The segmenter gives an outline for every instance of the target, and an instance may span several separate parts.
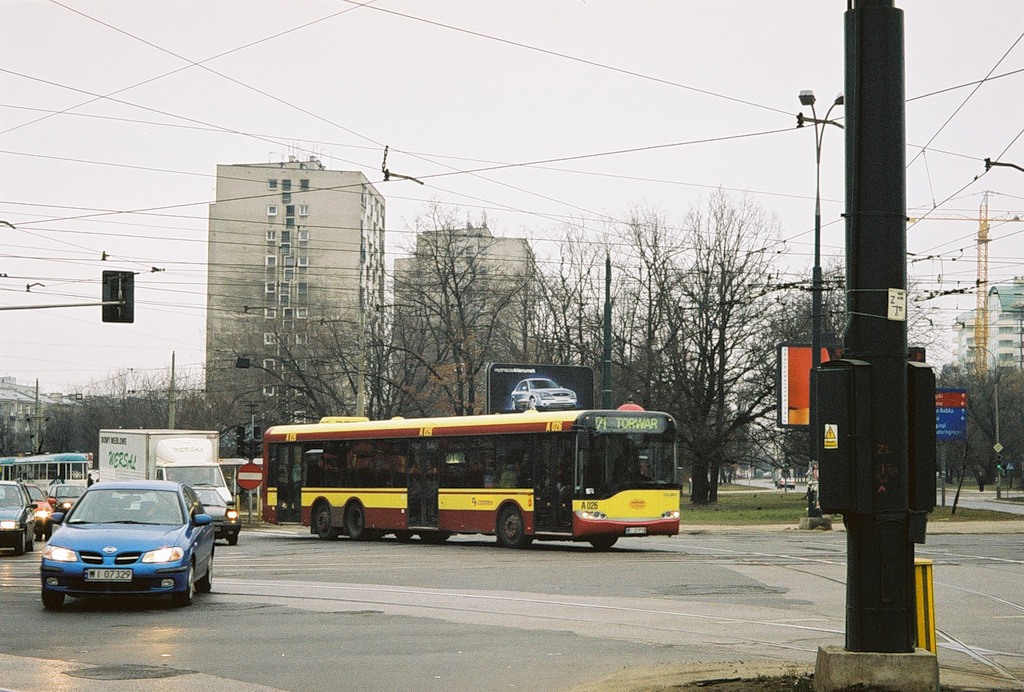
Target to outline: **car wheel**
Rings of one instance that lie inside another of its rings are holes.
[[[41,593],[42,602],[46,610],[59,610],[64,606],[65,596],[63,593],[53,591],[43,590]]]
[[[212,588],[212,578],[214,566],[214,556],[211,554],[206,573],[203,577],[196,582],[195,586],[197,592],[204,593],[209,593]]]
[[[14,555],[19,556],[24,554],[29,544],[29,531],[27,527],[26,528],[21,541],[19,541],[18,545],[13,548],[14,552]]]
[[[34,547],[35,535],[34,530],[30,531],[26,530],[26,534],[27,542],[25,546],[26,552],[34,552]]]
[[[172,599],[175,605],[183,607],[192,605],[194,599],[196,590],[195,578],[194,563],[190,563],[187,574],[187,582],[185,590],[181,592],[176,592],[172,594]]]
[[[509,505],[500,510],[496,531],[498,542],[501,546],[508,548],[526,548],[532,541],[532,537],[527,536],[525,532],[525,522],[521,513],[517,507]]]

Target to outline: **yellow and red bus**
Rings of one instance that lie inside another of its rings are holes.
[[[273,426],[264,432],[264,520],[273,523],[300,522],[321,538],[332,539],[344,534],[355,540],[371,540],[391,533],[404,542],[416,536],[423,542],[441,543],[453,534],[495,534],[500,545],[521,548],[536,540],[588,541],[597,549],[609,549],[621,536],[676,535],[679,530],[680,489],[676,477],[675,421],[666,412],[593,410],[371,421],[365,418],[323,418],[320,423]]]

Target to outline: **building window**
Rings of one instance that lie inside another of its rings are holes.
[[[300,179],[299,184],[301,190],[308,190],[309,188],[309,179]]]
[[[281,293],[286,294],[290,294],[290,282],[282,282],[280,285],[280,289]]]
[[[295,266],[295,257],[289,254],[283,258],[285,267],[291,267]]]
[[[269,308],[264,308],[264,317],[267,319],[272,319],[276,318],[276,308],[272,307],[267,307]]]
[[[277,205],[267,205],[267,217],[274,217],[278,214],[278,209]]]
[[[277,236],[277,230],[271,229],[266,231],[266,241],[275,241]]]
[[[291,179],[285,179],[281,181],[281,188],[283,192],[291,192]]]
[[[306,256],[302,256],[298,257],[298,266],[301,267],[307,267],[309,266],[308,257]]]
[[[281,306],[286,306],[290,304],[290,296],[287,294],[280,294],[279,297],[279,302]],[[288,315],[284,315],[284,317],[288,317]]]
[[[1014,342],[1011,340],[999,340],[998,344],[998,348],[1011,348],[1014,346]]]
[[[293,269],[284,269],[284,281],[290,281],[294,280],[295,270]]]
[[[288,230],[284,230],[281,234],[281,243],[292,243],[292,231]]]
[[[267,255],[266,258],[266,268],[275,268],[277,265],[277,257],[273,255]]]
[[[307,319],[308,315],[308,308],[302,307],[298,307],[300,308],[296,308],[296,318],[301,319]]]
[[[282,326],[284,330],[291,331],[293,328],[293,324],[292,320],[282,320]]]
[[[272,332],[265,332],[264,335],[264,345],[272,345],[276,344],[276,335]]]
[[[287,216],[285,220],[286,226],[286,227],[290,228],[294,228],[295,226],[295,217],[293,216]]]
[[[263,369],[267,371],[274,371],[275,369],[276,363],[274,359],[263,359]]]
[[[294,318],[294,308],[283,308],[283,319],[290,319]]]
[[[295,333],[295,345],[304,345],[308,343],[308,336],[303,333]]]
[[[275,293],[276,287],[275,282],[266,282],[265,291],[266,294],[271,294]]]
[[[299,204],[298,207],[298,212],[299,216],[304,216],[302,217],[308,216],[309,212],[308,204]]]
[[[300,229],[298,232],[298,239],[300,243],[308,243],[309,239],[309,230]]]
[[[268,189],[271,190],[276,190],[278,186],[278,182],[277,179],[268,179]]]
[[[282,203],[287,205],[291,203],[291,193],[289,192],[287,193],[283,193],[282,196]]]
[[[297,286],[298,294],[299,298],[304,298],[308,296],[308,282],[299,282]]]
[[[288,243],[282,243],[280,246],[280,251],[281,255],[291,255],[291,245]]]

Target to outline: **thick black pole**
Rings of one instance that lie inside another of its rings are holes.
[[[901,653],[914,651],[913,600],[914,549],[909,534],[907,351],[906,322],[889,319],[889,289],[906,289],[906,212],[903,12],[890,0],[849,0],[845,21],[846,51],[846,226],[848,323],[845,340],[845,356],[870,363],[870,400],[857,405],[870,406],[870,478],[871,514],[846,514],[848,561],[846,649],[851,651]]]

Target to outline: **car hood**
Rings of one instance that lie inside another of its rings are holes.
[[[50,540],[52,544],[76,550],[102,552],[105,547],[114,546],[120,551],[129,550],[145,551],[171,545],[179,544],[180,536],[185,529],[184,526],[121,524],[99,525],[95,524],[61,525]]]
[[[19,520],[22,516],[24,509],[21,507],[2,507],[0,510],[0,519],[5,520]]]
[[[573,391],[565,388],[545,388],[541,389],[533,390],[539,393],[557,395],[561,396],[562,395],[574,396],[575,395]]]

